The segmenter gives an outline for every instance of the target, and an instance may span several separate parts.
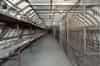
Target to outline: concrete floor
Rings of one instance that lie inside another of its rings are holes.
[[[44,37],[33,44],[37,44],[37,45],[32,47],[32,49],[30,48],[25,50],[22,55],[21,60],[21,66],[72,66],[72,65],[68,59],[65,55],[64,51],[60,48],[56,40],[51,36],[48,36]],[[17,64],[16,61],[12,60],[13,61],[9,61],[3,66],[19,66],[17,61]]]

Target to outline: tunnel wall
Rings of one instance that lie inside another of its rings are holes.
[[[73,15],[76,13],[69,13],[69,15],[67,14],[68,15],[64,20],[66,21],[62,23],[64,24],[61,26],[65,28],[64,29],[63,31],[61,30],[60,30],[62,34],[59,34],[63,36],[63,40],[61,37],[62,42],[61,44],[66,54],[70,60],[72,62],[73,66],[100,66],[100,28],[99,30],[100,26],[100,22],[98,18],[100,17],[99,12],[99,6],[90,6],[86,7],[87,10],[86,11],[85,16],[89,14],[86,14],[89,10],[90,11],[94,13],[91,13],[91,16],[87,18],[87,17],[83,19],[83,21],[74,20],[76,19],[76,18],[72,18],[73,16],[69,16],[72,14]],[[85,19],[88,19],[86,20],[92,23],[91,24],[93,25],[91,25],[87,22],[87,24],[83,26],[82,27],[79,23],[77,26],[77,22],[83,23],[82,25],[86,23]],[[76,15],[74,16],[76,17],[78,16]],[[77,18],[77,19],[81,19],[79,18]],[[92,22],[93,20],[93,24]],[[97,9],[94,9],[95,8]],[[96,23],[98,24],[95,24]],[[76,27],[73,27],[74,26]]]
[[[21,50],[17,48],[21,48],[21,49],[25,47],[23,46],[28,46],[26,45],[30,44],[30,42],[38,38],[43,34],[44,34],[44,30],[37,29],[32,26],[28,26],[16,24],[8,23],[0,22],[0,58],[6,58],[10,56],[11,55],[15,54],[16,52],[14,51],[18,50],[16,49]]]
[[[63,38],[66,38],[61,41],[63,41],[62,46],[63,44],[63,48],[66,54],[69,58],[73,65],[74,66],[100,66],[100,31],[99,27],[96,29],[83,28],[78,30],[72,31],[74,30],[71,30],[67,31],[69,32],[63,31],[67,33],[63,34],[65,37]]]

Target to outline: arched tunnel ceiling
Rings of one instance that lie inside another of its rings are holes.
[[[12,13],[12,16],[15,16],[20,19],[24,18],[26,20],[31,21],[32,24],[35,24],[39,26],[44,26],[48,25],[49,26],[53,24],[53,22],[63,22],[60,20],[63,20],[63,17],[69,13],[70,13],[75,16],[76,17],[73,17],[69,15],[70,17],[71,18],[67,17],[70,19],[73,19],[70,23],[71,26],[75,26],[74,25],[77,27],[82,26],[87,26],[98,25],[100,22],[99,18],[100,14],[99,9],[100,11],[99,2],[100,4],[100,0],[0,0],[6,2],[11,8],[8,9],[9,13]],[[15,9],[16,13],[14,15],[14,11]],[[73,14],[77,13],[77,15],[75,15]],[[2,6],[2,3],[1,4]]]
[[[79,1],[77,0],[64,0],[66,1],[62,0],[35,0],[37,1],[33,0],[30,0],[30,1],[34,8],[37,12],[41,18],[42,18],[45,23],[50,25],[50,22],[52,24],[54,22],[60,21],[58,20],[62,18],[60,17],[65,14],[60,13],[62,14],[57,13],[60,12],[64,12],[62,11],[71,9],[71,6],[68,5],[73,5],[77,2]]]

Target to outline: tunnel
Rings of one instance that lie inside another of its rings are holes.
[[[0,66],[100,66],[100,25],[99,27],[100,21],[100,0],[0,0]]]

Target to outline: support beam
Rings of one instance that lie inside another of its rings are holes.
[[[42,20],[42,22],[44,22],[42,18],[41,18],[37,12],[31,4],[29,0],[26,0],[26,2],[28,2],[30,7],[32,8],[32,9],[37,15],[40,20]]]

